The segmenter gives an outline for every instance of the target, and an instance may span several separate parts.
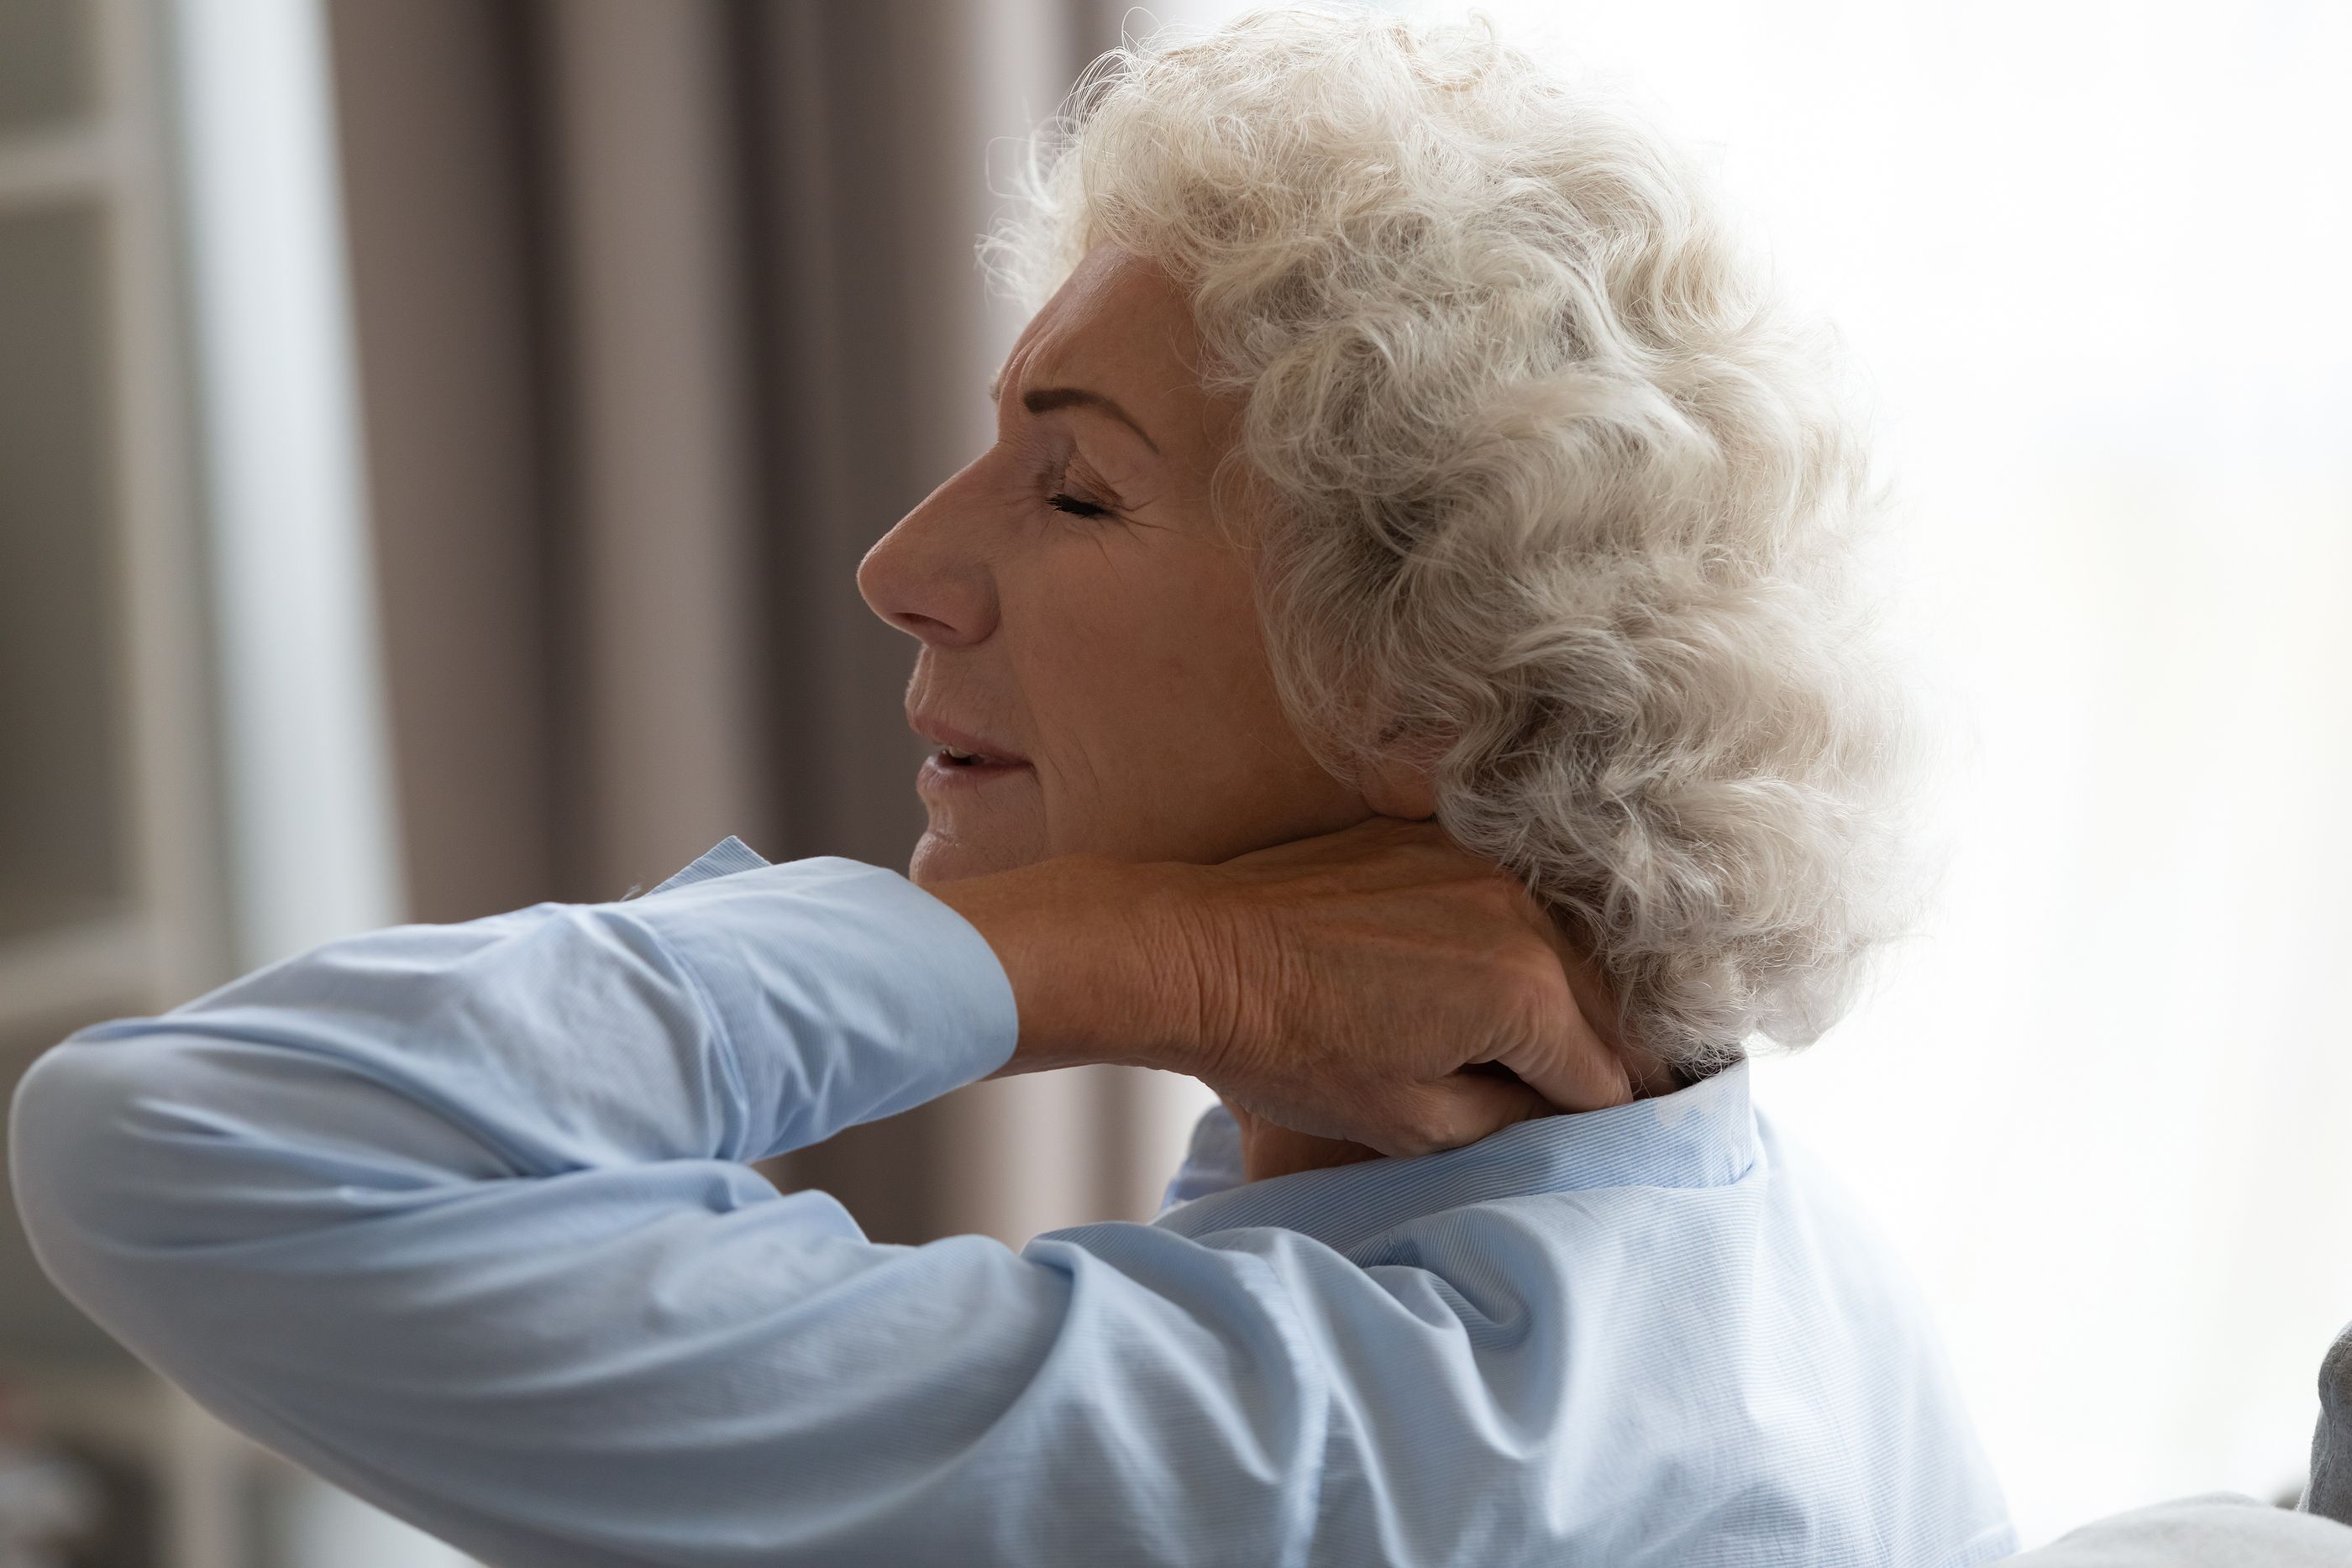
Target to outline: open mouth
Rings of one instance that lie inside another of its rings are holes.
[[[909,710],[908,726],[931,743],[929,751],[924,756],[916,776],[919,789],[961,789],[1033,770],[1028,760],[1010,752],[999,753],[982,748],[998,743],[991,735],[958,729],[931,716]]]
[[[939,787],[961,786],[1011,776],[1029,768],[1028,762],[998,758],[941,746],[929,753],[919,773],[919,783],[927,782]]]

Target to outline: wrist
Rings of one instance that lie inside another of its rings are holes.
[[[1188,950],[1180,866],[1122,862],[1099,853],[1067,854],[1004,872],[951,881],[927,889],[978,929],[1003,967],[1015,997],[1020,1029],[1013,1055],[992,1077],[1093,1063],[1115,1063],[1184,1071],[1200,1028],[1201,1002]]]

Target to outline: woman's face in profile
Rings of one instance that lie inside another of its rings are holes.
[[[996,443],[941,485],[871,549],[857,572],[861,594],[879,616],[920,641],[906,707],[919,733],[1009,762],[958,764],[936,748],[916,781],[929,819],[908,873],[919,884],[1003,870],[1066,852],[1093,852],[1128,860],[1220,861],[1265,845],[1352,826],[1377,808],[1323,771],[1295,736],[1278,704],[1255,618],[1251,562],[1213,527],[1209,495],[1212,470],[1230,441],[1237,410],[1205,397],[1195,372],[1198,342],[1183,294],[1155,264],[1107,245],[1093,251],[1021,334],[998,382]],[[1408,793],[1376,809],[1424,817],[1429,808]]]

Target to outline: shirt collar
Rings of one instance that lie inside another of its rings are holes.
[[[1192,1154],[1167,1193],[1171,1204],[1153,1223],[1192,1238],[1239,1228],[1276,1227],[1301,1231],[1341,1251],[1409,1219],[1506,1197],[1616,1186],[1701,1187],[1732,1184],[1746,1176],[1757,1157],[1758,1132],[1750,1099],[1749,1067],[1745,1061],[1674,1093],[1592,1112],[1560,1114],[1521,1122],[1462,1148],[1411,1158],[1386,1158],[1240,1183],[1238,1130],[1222,1105],[1206,1111],[1194,1131]]]
[[[747,870],[763,868],[771,863],[735,835],[730,834],[643,896],[650,896],[714,878]]]

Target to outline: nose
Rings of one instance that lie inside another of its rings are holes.
[[[994,583],[979,543],[982,533],[971,495],[976,462],[936,488],[867,551],[856,573],[859,591],[870,609],[886,622],[933,646],[953,646],[982,642],[993,630],[996,613]]]

